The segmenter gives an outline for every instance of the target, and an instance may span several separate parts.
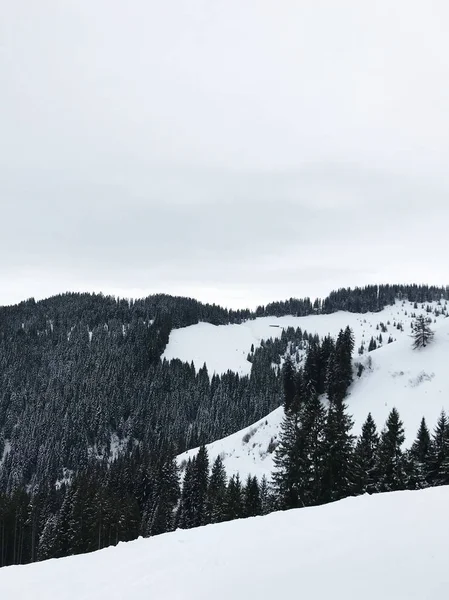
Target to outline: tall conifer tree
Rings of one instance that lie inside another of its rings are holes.
[[[378,457],[379,481],[379,491],[392,491],[406,489],[407,485],[406,466],[402,448],[403,443],[405,439],[403,424],[399,416],[397,409],[393,408],[390,413],[380,439]]]
[[[365,422],[362,427],[362,431],[360,436],[357,441],[354,453],[353,482],[354,485],[352,490],[354,494],[358,495],[367,493],[371,494],[376,492],[379,480],[378,465],[378,451],[379,437],[374,420],[370,412]]]

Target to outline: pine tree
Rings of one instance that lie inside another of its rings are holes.
[[[418,315],[412,325],[413,334],[414,342],[413,347],[416,349],[425,347],[433,341],[434,336],[434,332],[430,328],[424,315]]]
[[[379,487],[379,491],[391,491],[407,489],[407,481],[404,456],[402,450],[402,446],[405,439],[403,424],[400,418],[397,410],[393,408],[389,415],[384,429],[381,434],[378,453]]]
[[[212,467],[208,490],[207,501],[207,522],[212,523],[217,523],[223,521],[225,517],[225,509],[227,482],[226,474],[222,459],[220,455],[218,455]]]
[[[317,382],[316,391],[318,395],[324,394],[326,390],[326,384],[329,361],[331,356],[335,351],[335,343],[334,339],[330,336],[326,336],[323,340],[320,350],[320,356],[319,358],[321,367],[319,373],[317,377]]]
[[[372,337],[371,336],[370,342],[368,348],[368,352],[372,352],[372,351],[377,349],[377,345],[376,340]]]
[[[304,382],[308,389],[309,394],[317,391],[319,387],[321,378],[321,347],[319,342],[315,343],[311,343],[306,355],[304,367]]]
[[[209,466],[208,453],[206,448],[203,444],[200,448],[196,457],[194,469],[194,491],[195,515],[193,521],[193,526],[196,527],[206,524],[207,520],[207,496],[209,480]]]
[[[354,346],[354,338],[351,330],[348,326],[345,330],[341,330],[338,336],[334,351],[329,358],[327,374],[327,383],[326,387],[329,400],[342,402],[346,396],[349,387],[353,380],[352,357]]]
[[[412,463],[413,470],[412,473],[415,480],[411,487],[414,489],[420,489],[427,487],[430,471],[431,449],[431,438],[425,419],[422,418],[417,434],[417,436],[410,450],[410,459]]]
[[[348,325],[344,330],[343,337],[343,342],[342,346],[339,350],[341,354],[340,363],[344,381],[346,385],[346,392],[353,380],[352,356],[353,354],[355,345],[354,336],[352,331]]]
[[[275,510],[275,499],[269,484],[266,476],[264,474],[260,483],[261,514],[266,515]]]
[[[249,475],[246,482],[243,493],[244,497],[244,517],[253,517],[262,514],[262,505],[261,501],[259,484],[257,478]]]
[[[282,369],[282,374],[284,394],[284,406],[286,411],[289,411],[293,405],[296,392],[295,379],[295,372],[290,355],[287,355],[284,362]]]
[[[181,500],[176,521],[178,526],[185,529],[200,526],[206,524],[208,519],[207,508],[207,501],[209,478],[209,466],[208,455],[206,447],[203,444],[200,448],[196,456],[188,461],[186,467],[183,488],[181,495]]]
[[[294,382],[295,380],[295,395],[293,401],[290,406],[290,410],[295,413],[299,411],[304,397],[307,393],[308,386],[306,381],[304,372],[302,368],[299,368],[295,375]]]
[[[195,514],[195,475],[194,477],[196,457],[188,459],[185,470],[180,502],[176,519],[177,527],[184,529],[188,529],[194,526]]]
[[[298,487],[300,463],[299,430],[300,425],[299,421],[300,401],[299,397],[304,394],[306,383],[302,371],[295,374],[291,361],[288,356],[283,367],[284,405],[284,415],[279,436],[279,442],[276,448],[274,459],[275,470],[273,476],[275,494],[280,507],[284,509],[296,507],[299,501]]]
[[[274,488],[278,503],[281,509],[288,509],[300,506],[299,482],[301,477],[301,460],[300,435],[299,430],[300,426],[298,414],[290,411],[285,411],[279,435],[279,442],[275,452],[273,480]]]
[[[244,517],[243,494],[242,485],[238,474],[232,476],[228,484],[226,496],[224,520],[228,521]]]
[[[175,458],[167,458],[162,464],[158,471],[154,487],[154,496],[151,503],[151,512],[150,512],[146,530],[147,535],[157,535],[172,530],[174,525],[174,511],[180,495],[179,482],[179,471]]]
[[[324,442],[323,449],[324,453],[321,502],[330,502],[341,499],[349,495],[353,486],[352,479],[352,467],[354,438],[350,433],[353,423],[351,418],[347,413],[347,408],[343,401],[336,400],[330,400],[326,423],[324,431]]]
[[[429,460],[429,482],[431,486],[436,486],[449,484],[449,421],[444,411],[442,411],[439,418],[435,429],[432,438]]]
[[[357,441],[354,453],[354,464],[353,473],[354,485],[352,489],[353,493],[357,495],[367,493],[371,494],[377,491],[379,476],[377,469],[378,458],[377,454],[378,450],[379,438],[374,420],[370,412],[365,422],[362,427],[362,431],[360,436]]]
[[[316,393],[312,393],[305,400],[302,406],[300,417],[301,426],[299,433],[299,469],[298,486],[299,504],[303,506],[308,506],[317,504],[320,500],[323,471],[325,460],[325,439],[326,413],[323,405],[319,397]]]
[[[58,520],[58,516],[51,514],[46,521],[40,536],[39,541],[37,557],[39,561],[45,560],[56,557],[60,554],[60,550],[58,546],[58,529],[59,525]]]

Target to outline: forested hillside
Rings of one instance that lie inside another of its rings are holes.
[[[192,300],[160,296],[130,303],[100,296],[66,295],[38,303],[29,301],[16,307],[1,309],[0,317],[0,457],[4,455],[0,477],[0,489],[8,492],[22,486],[53,482],[64,476],[63,469],[75,470],[87,464],[89,457],[108,457],[121,446],[129,450],[140,441],[150,452],[169,445],[176,451],[215,439],[264,414],[279,403],[276,374],[266,369],[255,369],[250,378],[241,379],[232,373],[210,379],[205,368],[196,372],[193,366],[176,361],[160,361],[172,326],[180,327],[202,319],[217,323],[242,319],[242,314],[200,304]]]
[[[377,310],[401,297],[417,302],[429,302],[448,297],[448,289],[423,286],[371,286],[363,289],[339,290],[323,300],[293,300],[261,307],[254,311],[232,311],[193,300],[160,295],[137,301],[85,294],[67,294],[39,302],[31,300],[0,310],[0,565],[94,549],[125,539],[162,532],[171,527],[173,510],[180,495],[173,457],[182,451],[219,439],[260,419],[283,402],[280,370],[272,368],[292,345],[298,350],[317,347],[319,339],[294,328],[286,329],[278,340],[268,341],[251,353],[251,374],[243,377],[233,372],[210,376],[205,367],[198,370],[191,364],[161,359],[172,329],[204,321],[214,324],[238,323],[261,316]],[[312,352],[307,366],[309,379],[316,374],[320,393],[339,383],[323,369],[317,375]],[[90,502],[92,509],[83,522],[96,524],[79,538],[73,532],[80,530],[77,518]]]

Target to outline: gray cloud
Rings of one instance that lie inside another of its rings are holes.
[[[449,45],[443,24],[449,20],[449,10],[444,2],[380,2],[371,7],[355,1],[284,4],[282,11],[274,0],[218,3],[177,0],[166,3],[99,0],[95,3],[30,1],[5,5],[0,26],[0,201],[2,229],[0,239],[0,304],[70,289],[93,289],[129,295],[161,291],[184,293],[232,305],[253,304],[292,295],[323,295],[333,287],[390,280],[446,282],[447,272],[443,248],[449,214],[447,164],[449,157]]]

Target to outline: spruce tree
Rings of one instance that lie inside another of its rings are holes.
[[[58,530],[59,524],[57,515],[52,514],[47,518],[39,539],[37,558],[40,561],[55,558],[60,554],[60,550],[58,547]]]
[[[305,361],[304,370],[304,381],[309,389],[309,393],[316,392],[319,388],[320,382],[322,377],[321,374],[321,347],[319,341],[311,343],[308,349]]]
[[[354,438],[350,432],[353,424],[351,417],[347,413],[347,408],[344,402],[339,400],[330,400],[324,432],[324,442],[323,449],[324,453],[322,479],[321,502],[330,502],[341,499],[349,495],[353,486],[352,479],[352,469]]]
[[[299,462],[298,483],[298,488],[299,504],[303,506],[308,506],[316,504],[320,501],[321,493],[321,487],[323,472],[325,461],[325,438],[326,414],[325,409],[318,395],[312,392],[304,401],[301,408],[300,417],[300,427],[298,443]]]
[[[431,437],[424,417],[422,419],[417,434],[417,436],[410,450],[410,458],[412,465],[412,474],[415,480],[411,487],[415,489],[421,489],[428,486],[431,463]]]
[[[345,330],[341,330],[338,336],[333,353],[329,356],[327,373],[326,390],[330,401],[334,401],[342,402],[346,396],[349,387],[353,380],[352,355],[354,348],[354,338],[351,330],[348,326]]]
[[[287,412],[292,407],[294,400],[296,392],[295,379],[295,372],[290,355],[287,355],[284,362],[282,369],[282,375],[284,395],[284,405]]]
[[[353,480],[353,486],[352,490],[354,494],[358,495],[367,493],[371,494],[377,491],[379,476],[377,468],[378,462],[378,458],[377,454],[378,450],[379,438],[374,420],[370,412],[365,422],[362,427],[362,431],[360,436],[357,441],[354,453]]]
[[[299,430],[300,426],[299,415],[302,398],[306,388],[305,378],[301,370],[296,375],[288,356],[283,369],[284,401],[284,415],[274,458],[275,469],[273,475],[274,489],[279,506],[283,509],[298,507],[299,499],[298,483],[300,476],[300,457]]]
[[[402,446],[405,439],[403,424],[399,416],[397,409],[393,408],[389,415],[384,429],[381,434],[378,453],[379,487],[379,491],[392,491],[406,489],[407,485],[406,466],[404,456],[402,450]]]
[[[432,438],[429,461],[429,483],[433,486],[445,485],[449,484],[449,421],[444,410],[442,411],[439,418],[435,429]]]
[[[268,482],[267,478],[264,474],[260,483],[261,515],[267,515],[275,510],[275,499],[270,486]]]
[[[261,501],[259,484],[257,478],[249,475],[246,482],[244,490],[244,517],[253,517],[262,514],[262,505]]]
[[[326,390],[326,383],[329,361],[331,356],[335,351],[335,343],[334,339],[330,336],[326,336],[323,341],[320,348],[320,358],[319,358],[321,367],[319,373],[317,377],[317,382],[316,391],[318,395],[324,394]]]
[[[300,500],[299,484],[301,477],[300,423],[298,413],[286,410],[282,422],[274,458],[274,466],[273,481],[275,494],[280,508],[285,509],[295,508],[301,505]]]
[[[340,363],[342,372],[342,376],[346,386],[346,392],[353,380],[352,356],[353,354],[355,345],[354,336],[352,331],[348,325],[343,332],[342,347],[338,349],[341,355],[340,359]]]
[[[200,448],[196,457],[194,469],[194,496],[195,510],[193,522],[193,526],[196,527],[206,524],[207,520],[207,498],[209,479],[209,466],[208,453],[206,448],[203,444]]]
[[[157,535],[172,530],[174,525],[174,511],[180,496],[179,481],[179,471],[175,458],[167,458],[158,470],[154,488],[154,496],[148,521],[146,531],[147,535]]]
[[[209,463],[207,450],[205,446],[201,446],[196,456],[188,461],[186,467],[181,499],[176,520],[177,525],[182,528],[189,528],[201,526],[207,523],[207,500],[209,477]]]
[[[212,523],[217,523],[223,521],[225,517],[225,509],[227,482],[226,474],[222,459],[220,455],[218,455],[213,464],[210,477],[207,498],[207,522]]]
[[[430,328],[427,321],[426,317],[423,315],[418,315],[415,320],[412,324],[412,328],[413,332],[412,336],[414,339],[413,347],[416,349],[425,347],[433,341],[434,336],[434,332]]]
[[[179,528],[188,529],[194,527],[195,515],[195,467],[196,457],[188,459],[185,470],[180,502],[176,519],[176,523]]]
[[[299,368],[295,375],[294,382],[295,380],[295,395],[292,403],[290,407],[291,412],[296,413],[300,410],[301,404],[307,392],[308,385],[306,381],[304,372],[302,368]]]
[[[243,492],[240,478],[238,474],[231,476],[228,484],[225,503],[224,520],[227,521],[242,518],[244,514]]]

